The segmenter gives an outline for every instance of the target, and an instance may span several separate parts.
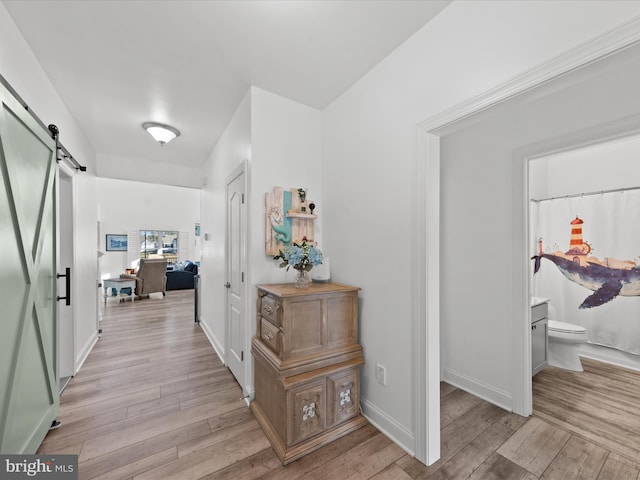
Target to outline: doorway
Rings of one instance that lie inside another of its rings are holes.
[[[247,296],[246,287],[248,279],[246,278],[247,222],[247,210],[245,201],[246,191],[246,162],[237,168],[227,177],[226,184],[226,286],[227,291],[226,300],[226,363],[246,395],[246,360],[248,352],[246,344],[246,334]]]
[[[527,164],[529,158],[624,132],[638,128],[638,107],[633,85],[639,81],[640,69],[636,61],[638,46],[621,31],[587,44],[483,95],[418,125],[418,165],[416,169],[427,192],[440,189],[441,196],[431,201],[425,196],[419,199],[420,217],[426,217],[426,231],[437,238],[435,242],[426,241],[426,258],[438,257],[445,267],[439,281],[441,311],[447,314],[442,323],[449,331],[441,333],[440,340],[446,337],[451,343],[434,351],[442,353],[440,373],[455,375],[453,384],[524,416],[531,414],[530,291]],[[430,463],[437,458],[433,439],[438,438],[432,403],[421,404],[439,384],[430,372],[430,367],[440,359],[430,346],[434,339],[427,334],[420,341],[422,350],[427,352],[426,364],[421,363],[418,377],[428,394],[422,397],[419,383],[416,398],[426,424],[423,450],[416,449],[416,456]],[[490,253],[492,245],[487,241],[497,237],[510,239],[504,254],[495,265],[470,252],[462,261],[459,255],[469,246],[456,244],[468,238],[468,231],[474,231],[474,252]],[[492,272],[498,280],[492,286],[482,281],[475,290],[454,289],[456,279],[467,278],[472,273]],[[523,116],[505,121],[503,114],[510,101],[521,102]],[[489,309],[472,316],[486,298],[503,298],[498,311]],[[426,312],[426,331],[437,332],[441,314]],[[497,207],[490,216],[477,210],[478,202],[495,199]],[[567,118],[573,113],[575,123],[560,125],[560,118],[550,118],[551,111]],[[489,130],[471,132],[473,126],[499,119]],[[487,229],[485,219],[499,218],[495,230]],[[426,293],[417,293],[429,303],[433,290],[427,283]],[[579,75],[592,74],[592,82],[580,82]],[[464,143],[475,146],[465,153],[457,149]],[[422,279],[427,276],[426,263],[420,267]],[[485,325],[483,333],[475,330],[477,324]],[[491,155],[479,162],[478,153]],[[456,155],[467,155],[468,161],[461,161]],[[415,234],[419,236],[423,229],[416,225]],[[568,99],[577,102],[572,105],[561,103]],[[539,99],[551,102],[542,108]],[[502,152],[490,151],[498,144]],[[447,248],[440,252],[440,241]],[[500,337],[485,334],[500,332]],[[526,136],[540,127],[534,136]],[[471,134],[464,140],[462,133]],[[578,91],[570,88],[579,84]]]
[[[66,291],[67,280],[65,276],[58,279],[58,292],[64,292],[64,296],[70,296],[70,302],[58,301],[59,329],[59,344],[58,353],[59,357],[60,393],[64,390],[69,381],[76,373],[75,358],[76,346],[75,329],[75,307],[76,301],[75,290],[74,247],[73,220],[74,176],[65,166],[59,163],[59,189],[58,193],[59,217],[59,263],[58,272],[63,273],[68,267],[70,272],[69,291]]]

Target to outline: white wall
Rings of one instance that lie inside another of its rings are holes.
[[[640,162],[638,162],[638,152],[640,152],[640,135],[627,137],[571,150],[532,160],[529,169],[530,199],[540,199],[622,188],[636,187],[640,186]]]
[[[87,166],[87,172],[75,175],[76,187],[75,195],[76,208],[72,215],[76,233],[75,244],[75,275],[73,295],[75,299],[77,366],[83,361],[97,337],[97,273],[96,202],[95,190],[96,160],[94,151],[39,64],[2,3],[0,1],[0,72],[27,104],[45,124],[55,123],[60,131],[60,141],[81,164]]]
[[[226,283],[225,272],[225,247],[226,213],[225,202],[226,178],[233,170],[251,157],[251,93],[249,90],[239,105],[231,121],[220,138],[203,168],[201,199],[201,244],[202,258],[199,272],[201,277],[200,286],[201,309],[200,314],[201,325],[224,362],[226,333],[225,316],[226,289],[222,286]]]
[[[252,87],[241,103],[232,121],[225,131],[205,166],[204,175],[207,180],[202,196],[202,233],[210,233],[210,240],[202,243],[203,254],[201,276],[203,326],[220,354],[225,357],[225,311],[226,291],[223,287],[225,280],[225,180],[232,171],[245,160],[248,160],[249,185],[247,194],[248,210],[248,256],[245,353],[250,350],[250,339],[255,333],[255,284],[289,282],[293,280],[293,271],[288,273],[278,267],[276,262],[264,253],[265,223],[265,194],[272,191],[274,186],[308,188],[309,198],[316,202],[320,219],[316,221],[316,238],[322,250],[322,231],[323,199],[319,165],[322,161],[321,142],[322,129],[320,112],[314,109],[257,88]],[[251,362],[246,362],[246,384],[242,386],[247,394],[253,391],[253,375]]]
[[[251,202],[250,206],[251,230],[250,234],[251,284],[280,283],[293,281],[295,273],[292,269],[287,273],[284,269],[280,269],[272,257],[265,254],[265,194],[273,191],[273,186],[280,186],[286,189],[301,187],[307,189],[308,199],[316,204],[315,239],[318,243],[318,248],[330,258],[331,254],[324,244],[322,230],[324,215],[323,187],[321,175],[322,155],[322,124],[320,111],[254,87],[252,91],[252,116]]]
[[[149,160],[138,158],[131,158],[101,153],[97,153],[97,172],[100,177],[103,177],[126,180],[134,180],[143,182],[194,188],[201,188],[201,169],[186,166],[176,162],[172,165],[157,163]]]
[[[101,232],[100,247],[105,253],[101,261],[101,277],[119,276],[127,267],[127,252],[106,252],[105,246],[106,234],[126,234],[133,231],[148,230],[168,230],[188,233],[189,260],[197,261],[201,260],[195,257],[195,224],[200,221],[200,190],[198,189],[105,178],[97,178],[97,199],[100,211]]]
[[[454,2],[328,107],[324,113],[324,156],[322,169],[324,206],[323,226],[325,247],[331,251],[332,272],[334,280],[363,287],[360,338],[364,347],[366,364],[362,376],[362,399],[366,414],[411,452],[414,439],[411,304],[410,266],[416,255],[409,248],[417,211],[411,203],[411,180],[416,171],[416,124],[477,95],[639,14],[640,4],[633,2]],[[491,170],[493,177],[472,163],[462,162],[450,166],[443,175],[443,195],[458,185],[469,185],[475,175],[485,182],[482,194],[500,197],[489,185],[511,180],[503,162]],[[497,386],[509,390],[505,377],[504,354],[475,357],[476,364],[469,368],[469,375],[496,371]],[[480,275],[473,267],[463,268],[467,256],[448,259],[456,268],[451,272],[443,265],[441,276],[442,283],[451,285],[457,275]],[[471,256],[505,228],[500,226],[488,235],[480,220],[476,218],[471,234],[480,240],[480,246],[464,246]],[[462,298],[444,293],[441,320],[443,326],[455,320],[452,309]],[[475,315],[479,305],[466,302],[454,311],[468,320]],[[374,367],[378,362],[387,368],[387,386],[375,382]],[[446,254],[451,251],[447,245],[459,231],[455,229],[445,231],[441,239]],[[460,229],[468,216],[451,216],[448,210],[443,216],[447,222],[460,221]],[[467,332],[459,332],[454,341],[472,343]],[[501,321],[505,320],[506,310],[498,305],[497,312]],[[462,348],[456,347],[456,354],[468,359]],[[511,213],[499,206],[496,215]],[[481,197],[473,196],[472,205]]]

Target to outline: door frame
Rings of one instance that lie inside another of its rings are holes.
[[[419,247],[421,258],[412,273],[414,281],[412,288],[415,373],[414,377],[415,453],[415,457],[429,466],[440,458],[440,400],[439,396],[440,366],[439,328],[440,316],[439,306],[440,210],[440,138],[445,127],[452,128],[456,122],[588,64],[601,59],[640,42],[640,17],[619,26],[463,103],[457,105],[419,123],[416,129],[416,156],[414,164],[414,198],[417,212],[412,229],[412,238],[425,239]],[[511,338],[512,366],[510,379],[513,412],[528,417],[532,410],[532,393],[530,369],[530,331],[528,322],[515,324]],[[519,280],[518,294],[512,303],[513,318],[529,318],[528,282],[529,264],[524,269],[524,246],[528,244],[528,225],[514,232],[514,245],[522,246],[514,250],[514,265],[522,265],[522,276]],[[513,178],[513,188],[518,191],[518,198],[528,193],[528,170],[522,161]]]
[[[242,382],[238,382],[242,388],[243,396],[249,395],[248,387],[251,383],[249,364],[249,349],[250,347],[249,340],[251,336],[247,334],[250,332],[248,318],[249,306],[247,285],[249,285],[248,258],[249,218],[248,161],[244,160],[225,178],[225,250],[227,259],[225,261],[225,283],[230,277],[230,268],[228,255],[229,249],[229,233],[228,228],[229,214],[229,206],[227,202],[228,196],[228,185],[236,178],[242,175],[244,176],[244,191],[245,195],[244,210],[244,214],[242,217],[242,230],[244,233],[244,237],[241,241],[241,267],[244,274],[244,280],[241,285],[241,292],[243,299],[243,317],[241,320],[241,325],[243,329],[242,336],[244,354],[243,369],[244,369]],[[228,297],[229,294],[228,289],[225,296],[225,347],[224,362],[227,367],[229,364],[229,360],[231,340],[231,334]]]
[[[60,232],[59,223],[62,215],[68,215],[71,225],[72,248],[70,258],[71,280],[70,288],[71,298],[71,343],[73,362],[72,377],[78,372],[77,351],[77,301],[78,297],[77,293],[75,277],[76,273],[75,267],[76,263],[76,250],[75,246],[76,232],[75,206],[76,200],[76,172],[73,168],[62,161],[58,162],[59,177],[58,186],[60,189],[61,181],[61,177],[67,177],[71,185],[71,211],[64,213],[62,211],[63,204],[59,198],[57,203],[58,207],[58,238],[59,252],[63,248],[60,239]],[[58,302],[58,313],[60,333],[58,342],[59,352],[59,356],[61,351],[60,346],[62,334],[62,327],[61,323],[62,317],[60,310],[62,302]],[[62,269],[68,266],[60,264],[60,253],[58,256],[58,273],[62,273]]]

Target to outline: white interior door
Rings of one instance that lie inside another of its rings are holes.
[[[226,229],[227,263],[226,267],[227,289],[226,312],[227,338],[227,346],[226,363],[240,385],[244,388],[245,382],[245,320],[246,314],[245,303],[246,297],[244,273],[246,245],[246,219],[245,196],[245,172],[243,164],[242,168],[237,169],[227,178],[226,193],[226,202],[227,214]]]
[[[59,273],[64,273],[66,268],[70,268],[71,278],[70,292],[66,291],[66,279],[61,277],[58,281],[59,291],[66,295],[71,295],[71,305],[67,305],[65,301],[58,302],[59,326],[60,330],[59,341],[59,374],[61,379],[75,375],[75,340],[74,307],[76,300],[73,295],[74,289],[74,260],[73,253],[74,249],[73,224],[73,177],[60,168],[59,175],[59,209],[58,213],[59,221]]]
[[[34,453],[44,438],[57,414],[59,406],[58,381],[58,345],[57,288],[56,275],[57,271],[56,198],[57,189],[56,146],[48,131],[38,124],[4,86],[0,84],[0,226],[0,241],[3,257],[0,273],[0,304],[2,308],[2,319],[0,323],[0,453]]]

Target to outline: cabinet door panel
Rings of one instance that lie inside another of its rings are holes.
[[[301,441],[323,431],[326,426],[325,411],[326,413],[326,395],[325,378],[323,377],[315,381],[299,387],[289,392],[289,400],[288,404],[292,411],[288,418],[290,422],[289,437],[289,444],[293,444]]]
[[[356,343],[357,329],[357,303],[356,297],[350,295],[334,298],[327,298],[327,343],[330,345],[351,344]]]
[[[323,346],[323,304],[322,300],[305,300],[307,301],[292,302],[290,306],[290,324],[284,327],[289,329],[288,335],[290,339],[290,351],[291,355],[302,354],[316,350]]]
[[[329,421],[329,426],[342,422],[357,415],[359,410],[359,394],[358,369],[351,369],[351,370],[330,376],[328,382],[327,394],[328,402],[327,408]]]

